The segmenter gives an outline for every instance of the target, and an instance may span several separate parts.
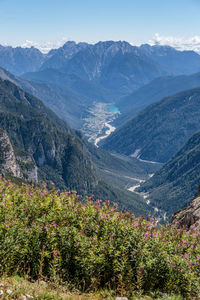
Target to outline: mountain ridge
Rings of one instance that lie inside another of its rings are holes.
[[[115,124],[120,124],[124,123],[129,120],[135,116],[147,106],[152,103],[157,102],[165,97],[172,96],[172,95],[182,91],[198,87],[200,86],[200,73],[196,73],[191,75],[184,75],[161,77],[157,78],[152,81],[146,85],[143,86],[126,97],[121,99],[117,104],[119,108],[122,115],[116,120]]]
[[[149,105],[136,116],[123,125],[113,133],[104,141],[99,144],[106,150],[113,151],[122,154],[134,156],[144,160],[155,161],[165,163],[178,151],[191,135],[200,129],[200,100],[200,88],[195,88],[195,89],[184,91],[174,95],[166,97],[158,102]]]
[[[148,193],[148,198],[151,202],[159,208],[161,208],[168,212],[168,215],[170,215],[176,211],[190,204],[190,203],[197,195],[199,191],[200,175],[200,164],[199,160],[200,154],[200,131],[196,132],[185,144],[160,170],[156,172],[154,176],[144,183],[142,183],[138,191]]]

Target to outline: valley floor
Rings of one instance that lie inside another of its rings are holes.
[[[107,138],[111,133],[115,131],[116,128],[110,124],[117,116],[120,112],[116,109],[110,109],[111,105],[110,103],[96,102],[98,103],[94,103],[92,107],[88,110],[88,117],[84,119],[84,125],[82,129],[83,132],[90,142],[94,143],[97,147],[100,140]]]
[[[84,119],[84,125],[82,130],[85,135],[91,143],[92,142],[97,148],[100,141],[107,138],[116,128],[110,124],[112,122],[118,117],[120,113],[115,105],[102,102],[96,102],[88,111],[88,117]],[[139,195],[143,198],[147,205],[150,205],[151,203],[150,199],[148,199],[148,193],[139,193],[135,190],[143,183],[148,179],[154,175],[153,173],[140,174],[136,174],[135,173],[136,177],[130,177],[124,174],[117,174],[115,170],[108,170],[104,169],[104,174],[110,183],[114,183],[129,191]],[[141,164],[147,165],[150,171],[151,165],[160,166],[163,165],[157,162],[144,160],[140,159],[140,149],[138,149],[129,157],[136,160]],[[153,207],[155,216],[161,219],[165,218],[165,212],[159,211],[157,207]],[[109,108],[112,107],[112,109]]]
[[[141,183],[143,183],[147,180],[138,179],[136,178],[134,179],[138,182],[134,185],[129,187],[128,190],[128,191],[133,192],[139,195],[145,200],[147,205],[150,205],[151,203],[150,199],[149,198],[149,194],[147,193],[141,192],[137,192],[136,189],[140,187]],[[156,207],[153,207],[155,215],[160,221],[162,220],[167,221],[166,212],[160,210]],[[149,178],[150,178],[155,174],[149,174]],[[145,162],[149,162],[147,161],[142,161]]]

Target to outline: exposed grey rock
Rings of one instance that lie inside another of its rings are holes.
[[[183,209],[174,214],[172,218],[172,224],[175,224],[180,228],[184,227],[186,229],[190,229],[192,225],[193,226],[199,229],[200,227],[200,197],[198,197],[192,201],[191,205],[186,208]]]
[[[8,174],[15,177],[23,179],[30,182],[34,181],[37,182],[38,180],[37,168],[33,159],[31,155],[25,152],[21,153],[17,153],[20,151],[15,152],[8,136],[4,130],[0,129],[0,172],[3,176],[4,175]]]
[[[2,174],[9,173],[13,176],[16,177],[21,177],[21,174],[19,166],[17,164],[13,148],[7,135],[4,131],[0,129],[0,171]]]
[[[22,175],[22,178],[30,182],[38,182],[38,169],[33,158],[29,153],[24,152],[20,154],[16,154],[16,158],[17,162],[20,167]]]

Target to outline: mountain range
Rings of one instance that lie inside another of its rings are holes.
[[[23,76],[23,79],[28,80],[33,87],[30,92],[37,96],[57,114],[74,128],[81,129],[84,123],[83,119],[88,115],[88,110],[93,102],[105,102],[118,103],[123,115],[125,111],[134,110],[136,106],[130,107],[129,102],[132,102],[131,98],[135,98],[135,95],[131,96],[130,94],[139,88],[159,77],[170,75],[174,75],[182,73],[189,74],[200,71],[200,56],[196,53],[192,51],[179,51],[171,47],[143,45],[139,47],[135,46],[123,41],[114,42],[114,41],[99,42],[95,44],[81,43],[77,43],[70,41],[65,43],[61,48],[50,50],[48,54],[44,54],[34,47],[28,48],[0,46],[0,66],[8,71],[17,75]],[[149,103],[161,99],[149,97]],[[174,68],[174,60],[179,67]],[[129,117],[124,116],[124,122]],[[122,97],[129,97],[123,101]],[[185,66],[183,71],[180,67]],[[174,93],[180,91],[175,89]]]
[[[43,54],[37,49],[33,47],[29,48],[16,47],[16,48],[0,46],[0,66],[17,75],[21,75],[25,73],[51,69],[56,69],[68,74],[75,74],[83,79],[95,82],[99,86],[109,90],[113,96],[117,97],[128,94],[137,88],[157,77],[169,74],[190,74],[200,71],[200,56],[196,53],[192,51],[178,51],[171,47],[143,45],[139,47],[133,46],[126,42],[116,42],[112,41],[100,42],[96,44],[78,43],[72,41],[66,43],[58,49],[51,50],[48,54]]]

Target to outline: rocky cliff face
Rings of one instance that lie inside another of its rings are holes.
[[[37,172],[37,168],[31,156],[27,153],[21,153],[17,150],[16,149],[16,154],[8,136],[4,130],[0,129],[0,173],[4,176],[8,175],[14,177],[20,178],[29,182],[37,182],[38,180]]]
[[[193,226],[199,229],[200,229],[200,197],[198,197],[192,201],[191,205],[186,208],[179,211],[173,215],[172,220],[172,224],[176,224],[179,228],[183,227],[186,229],[190,229],[192,225]]]
[[[12,176],[17,177],[21,177],[21,174],[19,166],[17,164],[13,148],[7,135],[3,130],[0,130],[0,171],[3,175],[6,173],[10,173]]]

